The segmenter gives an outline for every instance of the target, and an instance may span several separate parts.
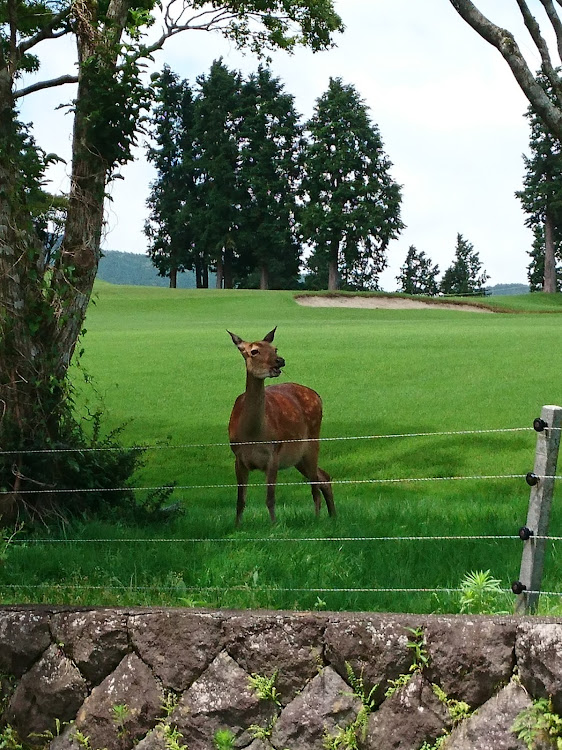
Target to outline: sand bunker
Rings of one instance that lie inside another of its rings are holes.
[[[398,310],[411,309],[441,309],[476,312],[481,313],[492,313],[492,310],[468,304],[436,303],[415,300],[408,298],[376,296],[369,297],[357,296],[350,296],[301,295],[294,297],[297,303],[304,306],[327,307],[365,308],[378,309],[394,309]]]

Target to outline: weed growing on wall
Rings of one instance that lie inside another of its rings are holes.
[[[213,743],[216,749],[217,750],[234,750],[235,746],[235,737],[233,733],[227,729],[222,730],[217,730],[213,738]]]
[[[275,685],[278,674],[278,670],[275,670],[271,677],[262,676],[253,672],[248,679],[250,688],[255,692],[260,700],[270,701],[280,708],[281,705],[277,689]]]
[[[510,729],[520,740],[524,742],[528,750],[536,750],[543,747],[551,747],[557,750],[562,750],[562,718],[553,709],[551,700],[542,698],[534,701],[532,705],[520,713]]]

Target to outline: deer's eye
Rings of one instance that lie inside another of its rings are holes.
[[[250,353],[252,357],[253,356],[257,356],[255,355],[259,354],[259,350],[257,349],[252,349]]]

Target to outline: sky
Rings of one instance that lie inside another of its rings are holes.
[[[402,218],[407,228],[388,246],[388,267],[378,280],[382,288],[389,292],[399,288],[396,279],[411,244],[428,256],[443,271],[453,262],[457,233],[472,243],[490,278],[489,283],[525,283],[532,237],[514,191],[521,189],[524,172],[522,153],[528,153],[529,127],[524,115],[528,103],[500,54],[476,34],[456,13],[448,0],[334,0],[347,29],[336,37],[337,47],[317,54],[303,49],[291,55],[275,52],[270,69],[280,78],[304,120],[312,114],[316,99],[326,91],[330,77],[341,77],[344,83],[354,85],[368,107],[371,119],[379,128],[386,153],[392,162],[392,175],[402,186]],[[146,159],[146,140],[141,137],[134,161],[120,170],[120,178],[110,183],[103,248],[144,254],[148,245],[142,229],[147,215],[146,201],[155,172]],[[171,39],[147,70],[147,74],[166,65],[194,85],[196,76],[207,72],[214,60],[221,57],[227,66],[247,74],[255,70],[260,62],[251,54],[242,54],[218,34],[190,31]],[[39,92],[26,98],[20,111],[23,121],[33,121],[35,137],[41,147],[69,159],[72,122],[67,108],[56,107],[73,99],[72,85]],[[533,71],[539,66],[538,56],[524,32],[515,0],[481,0],[476,4],[492,20],[514,32]],[[41,80],[73,71],[74,51],[69,39],[45,41],[39,50],[42,61]],[[53,192],[68,190],[69,166],[59,165],[48,172]]]

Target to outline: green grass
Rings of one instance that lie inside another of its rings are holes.
[[[83,604],[198,604],[227,607],[315,608],[422,612],[459,610],[458,594],[337,592],[330,589],[413,588],[458,588],[467,571],[487,570],[507,588],[518,576],[521,552],[520,540],[410,541],[338,541],[339,537],[446,535],[515,535],[526,518],[529,489],[522,479],[470,480],[367,484],[352,480],[522,474],[533,469],[536,437],[534,431],[323,442],[320,463],[335,479],[334,490],[338,519],[315,518],[309,490],[295,469],[280,473],[277,493],[278,525],[270,526],[263,487],[250,487],[242,528],[234,530],[236,495],[235,484],[232,455],[227,444],[227,424],[233,400],[244,388],[244,365],[225,328],[245,338],[260,338],[277,324],[276,343],[287,364],[281,380],[301,382],[317,390],[324,400],[324,438],[529,427],[543,405],[561,403],[562,349],[559,345],[562,317],[536,313],[562,310],[561,295],[525,295],[493,299],[520,314],[483,315],[442,309],[398,311],[301,307],[289,292],[174,290],[100,285],[88,316],[82,365],[93,378],[105,409],[107,429],[129,422],[123,436],[130,445],[169,445],[146,452],[147,464],[135,479],[136,486],[179,485],[173,497],[185,510],[179,518],[151,527],[125,527],[105,522],[81,522],[51,534],[68,542],[12,544],[0,572],[0,595],[4,603],[26,601]],[[553,543],[546,556],[544,590],[559,590],[562,571],[559,549]],[[554,503],[551,534],[562,535],[559,492]],[[91,409],[98,405],[90,390],[79,388]],[[252,483],[263,484],[263,475],[254,473]]]

